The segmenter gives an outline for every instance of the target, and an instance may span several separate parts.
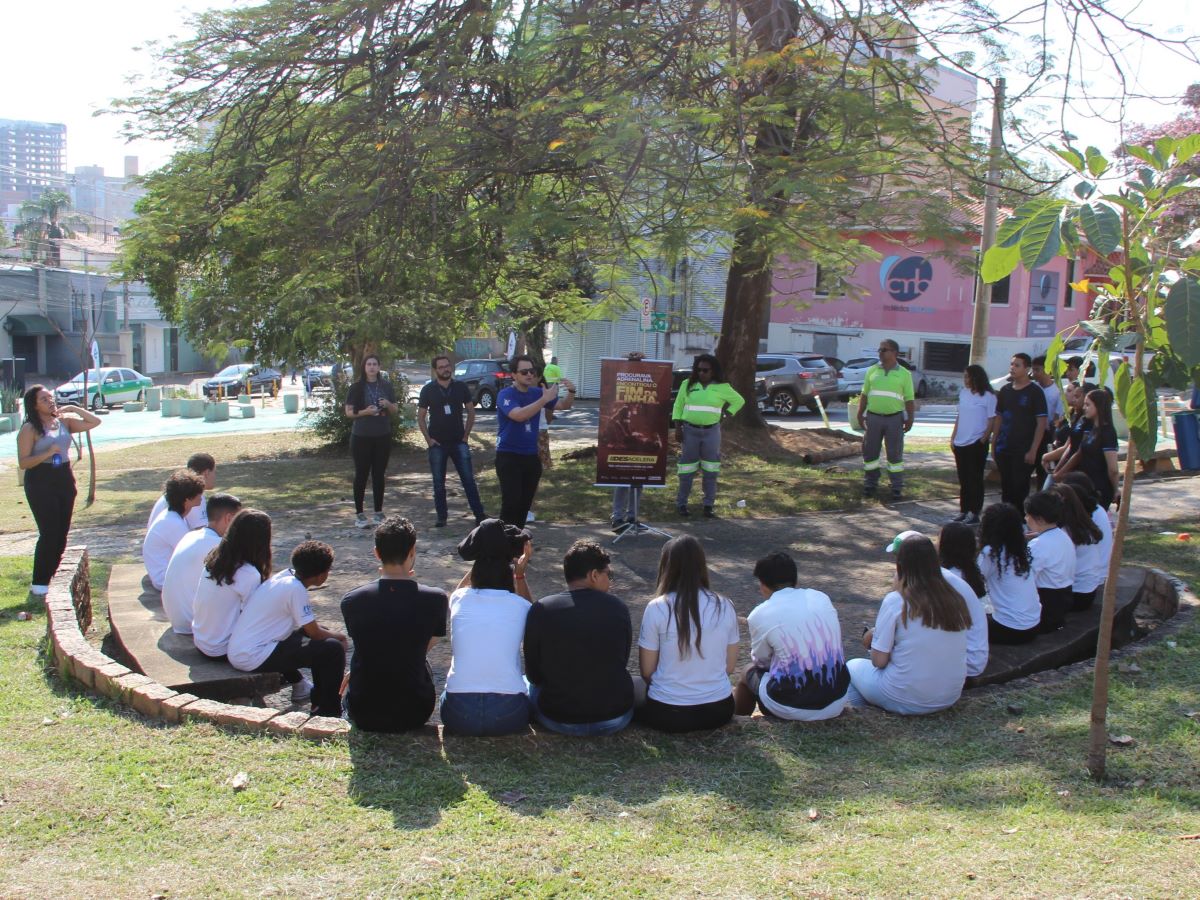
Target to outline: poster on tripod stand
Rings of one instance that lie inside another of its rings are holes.
[[[602,358],[601,374],[596,486],[623,486],[664,487],[666,483],[668,433],[671,408],[672,364],[668,361],[619,358]]]

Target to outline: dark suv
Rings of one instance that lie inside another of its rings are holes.
[[[464,359],[454,366],[453,377],[466,384],[471,391],[477,406],[484,410],[494,410],[498,392],[504,388],[512,385],[512,375],[507,359]]]
[[[815,413],[817,409],[817,396],[826,404],[838,397],[837,371],[820,355],[808,353],[758,354],[756,366],[756,374],[760,385],[758,403],[766,409],[780,415],[793,415],[802,404]]]

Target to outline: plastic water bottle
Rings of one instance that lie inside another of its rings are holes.
[[[50,462],[53,467],[61,467],[63,460],[61,455],[59,452],[55,452],[52,456]]]

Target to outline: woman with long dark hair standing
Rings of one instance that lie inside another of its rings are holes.
[[[1069,462],[1069,470],[1079,471],[1087,475],[1095,488],[1098,502],[1103,509],[1108,510],[1119,490],[1118,453],[1118,439],[1113,423],[1111,395],[1103,388],[1089,391],[1084,402],[1084,415],[1091,423],[1091,428],[1083,438],[1078,449]]]
[[[685,534],[668,541],[661,552],[655,596],[643,614],[638,644],[641,676],[648,688],[645,703],[634,712],[638,722],[663,731],[683,732],[721,727],[732,719],[735,707],[729,675],[735,670],[739,639],[738,620],[731,602],[711,591],[704,549],[694,537]]]
[[[963,386],[960,390],[956,418],[951,437],[951,442],[960,489],[960,513],[950,521],[971,525],[977,524],[983,507],[985,471],[989,442],[997,425],[996,410],[996,395],[982,366],[971,364],[964,371]]]
[[[370,524],[364,511],[365,488],[369,476],[372,483],[375,524],[382,523],[385,477],[392,446],[391,417],[398,409],[392,384],[382,376],[379,357],[370,353],[364,358],[361,378],[352,384],[346,397],[345,414],[352,422],[350,447],[355,469],[353,486],[356,515],[355,527],[366,528]]]
[[[24,492],[39,532],[35,550],[30,592],[38,597],[47,594],[50,581],[57,570],[67,543],[76,495],[76,486],[69,459],[73,435],[95,428],[102,421],[88,410],[76,405],[57,406],[52,393],[41,384],[30,386],[23,396],[24,421],[17,435],[18,465],[24,472]]]
[[[677,512],[681,516],[689,516],[688,501],[696,472],[702,472],[703,513],[706,518],[716,517],[714,508],[721,463],[721,424],[724,419],[736,415],[746,401],[726,381],[719,362],[714,355],[705,353],[694,357],[692,373],[680,386],[672,412],[672,419],[675,424],[676,437],[680,447],[677,468],[679,483],[676,499]]]
[[[943,577],[935,545],[924,535],[912,535],[902,540],[896,552],[895,589],[883,599],[874,628],[864,632],[863,644],[871,656],[847,661],[852,684],[847,695],[851,706],[875,705],[901,715],[918,715],[936,712],[952,706],[960,697],[967,671],[967,638],[972,619],[963,598]]]

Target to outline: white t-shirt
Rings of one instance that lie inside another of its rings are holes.
[[[984,550],[979,555],[977,563],[988,589],[988,595],[994,608],[993,617],[998,623],[1012,629],[1024,631],[1038,626],[1041,619],[1041,605],[1032,568],[1023,576],[1017,574],[1007,554],[1001,550],[999,563],[994,559],[990,550]]]
[[[1051,423],[1063,417],[1064,412],[1062,395],[1057,384],[1052,382],[1049,386],[1041,386],[1046,398],[1047,414],[1047,429],[1050,429]]]
[[[175,548],[190,529],[182,516],[170,510],[164,510],[151,524],[144,539],[142,552],[146,570],[154,587],[161,592],[167,567]]]
[[[202,528],[208,526],[207,507],[207,496],[202,495],[200,504],[194,508],[184,517],[190,529]],[[165,494],[160,496],[153,507],[147,523],[148,528],[161,513],[167,509]]]
[[[779,718],[809,721],[835,717],[841,713],[849,680],[838,616],[828,596],[820,591],[798,588],[785,588],[775,592],[748,615],[752,657],[756,665],[770,670],[759,682],[759,699],[764,707]],[[791,703],[779,702],[772,694]]]
[[[892,591],[883,600],[875,623],[871,649],[892,654],[887,666],[882,669],[879,685],[884,694],[896,704],[929,712],[941,710],[953,705],[961,694],[966,674],[967,631],[949,632],[926,627],[920,618],[910,616],[906,625],[902,619],[903,599],[899,592]]]
[[[451,662],[446,681],[446,692],[453,693],[521,694],[526,692],[527,686],[522,673],[521,650],[526,620],[531,604],[517,594],[501,589],[477,589],[468,587],[456,590],[449,598],[451,655]]]
[[[978,442],[989,430],[992,418],[996,416],[996,395],[991,390],[980,396],[964,386],[959,392],[957,412],[958,422],[954,442],[955,446],[963,447]]]
[[[989,657],[989,646],[986,613],[982,602],[957,570],[941,568],[942,575],[963,599],[966,604],[971,620],[971,625],[967,633],[967,676],[980,675],[986,668]]]
[[[738,620],[730,600],[702,590],[699,600],[701,631],[700,648],[695,647],[695,629],[692,630],[690,652],[685,658],[680,655],[673,612],[674,593],[663,595],[650,601],[643,615],[639,637],[639,647],[660,653],[648,690],[648,697],[662,703],[677,706],[694,706],[723,700],[731,696],[732,690],[726,667],[727,648],[739,642]]]
[[[205,571],[198,583],[193,608],[193,642],[200,651],[211,657],[218,657],[227,654],[232,633],[242,610],[249,597],[262,582],[259,571],[250,563],[244,563],[235,571],[232,583],[218,585]]]
[[[1038,535],[1029,541],[1029,546],[1033,560],[1033,567],[1037,588],[1072,588],[1075,578],[1076,556],[1075,546],[1070,537],[1062,528],[1054,527]]]
[[[256,588],[246,602],[230,636],[227,653],[230,664],[242,671],[253,671],[263,664],[274,650],[277,644],[314,619],[307,589],[289,568],[276,574]]]
[[[204,561],[209,552],[220,544],[220,536],[210,528],[206,528],[189,531],[177,544],[165,571],[162,593],[162,600],[164,611],[170,620],[174,631],[180,634],[191,634],[195,594],[201,577],[205,574]]]
[[[1076,570],[1073,591],[1080,593],[1088,593],[1096,589],[1106,580],[1113,544],[1112,528],[1107,513],[1098,505],[1091,517],[1101,532],[1101,541],[1095,544],[1077,546],[1076,551]]]

